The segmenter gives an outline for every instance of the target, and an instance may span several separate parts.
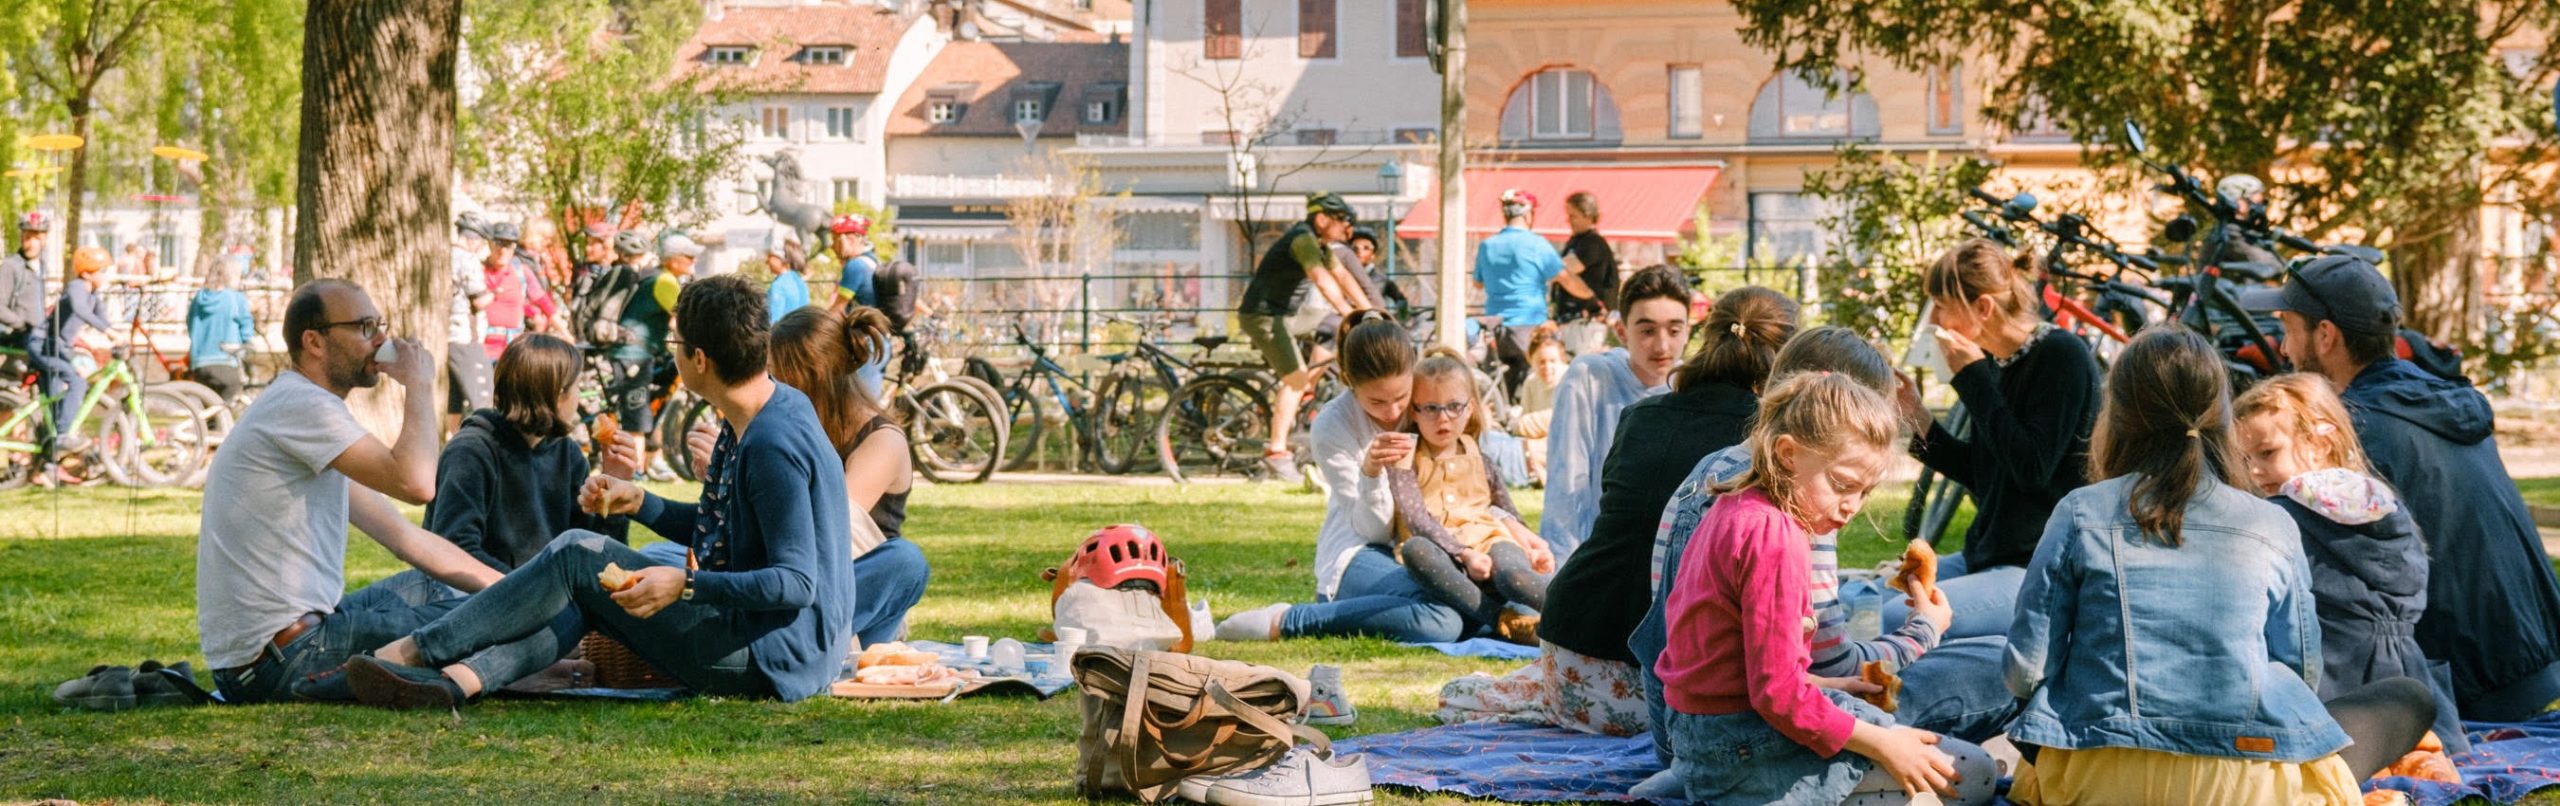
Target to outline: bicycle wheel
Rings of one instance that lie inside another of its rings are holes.
[[[41,464],[34,446],[39,445],[36,422],[41,415],[25,417],[0,432],[0,442],[31,446],[24,450],[14,447],[0,448],[0,490],[14,489],[30,483]],[[14,392],[0,391],[0,418],[13,418],[28,405],[27,398]]]
[[[1113,376],[1104,386],[1094,415],[1095,461],[1098,468],[1108,474],[1119,475],[1131,472],[1153,451],[1148,450],[1155,422],[1170,394],[1161,381],[1148,375],[1131,373]]]
[[[1007,447],[1002,468],[1007,471],[1019,471],[1029,466],[1040,447],[1047,417],[1046,406],[1036,387],[1027,383],[1009,390],[1001,397],[1006,415]]]
[[[154,384],[151,388],[157,390],[163,389],[193,398],[204,411],[204,434],[205,458],[178,486],[200,488],[206,480],[212,456],[236,421],[236,413],[221,401],[219,394],[210,388],[194,381],[179,380],[161,384]]]
[[[1915,483],[1904,517],[1904,531],[1907,538],[1925,540],[1934,546],[1940,543],[1957,510],[1969,493],[1963,486],[1923,467]],[[1951,410],[1943,428],[1960,440],[1969,434],[1970,419],[1960,403]]]
[[[975,483],[985,481],[997,467],[1004,452],[1002,421],[994,404],[967,385],[947,382],[930,385],[915,393],[906,426],[914,466],[928,478],[939,483]]]
[[[147,389],[140,393],[141,414],[138,419],[120,408],[116,433],[120,444],[105,452],[108,477],[118,485],[155,487],[174,486],[194,475],[205,460],[205,421],[208,417],[191,396],[159,389]]]
[[[1215,375],[1193,379],[1172,394],[1157,422],[1155,431],[1158,459],[1165,473],[1177,482],[1214,475],[1257,475],[1261,469],[1261,458],[1268,445],[1272,412],[1264,395],[1250,383],[1234,377]]]
[[[709,416],[710,406],[707,401],[688,393],[680,393],[670,398],[661,409],[660,433],[662,454],[679,478],[686,481],[699,481],[693,470],[695,458],[684,437],[697,424]]]

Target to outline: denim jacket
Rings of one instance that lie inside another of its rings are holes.
[[[2309,567],[2294,520],[2275,505],[2216,481],[2208,481],[2187,506],[2179,547],[2143,535],[2128,511],[2133,475],[2081,487],[2060,500],[2035,551],[2009,635],[2005,683],[2028,703],[2008,733],[2018,743],[2072,749],[2119,747],[2196,755],[2300,763],[2326,757],[2349,743],[2316,695],[2322,655]]]

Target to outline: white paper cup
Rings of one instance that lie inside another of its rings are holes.
[[[1086,645],[1082,642],[1071,642],[1060,641],[1054,645],[1054,655],[1057,663],[1062,665],[1072,662],[1074,655]]]
[[[1063,645],[1068,644],[1085,644],[1089,638],[1089,632],[1083,628],[1066,627],[1056,629],[1057,638],[1056,643]]]
[[[972,660],[982,660],[988,657],[989,651],[989,637],[981,635],[970,635],[962,637],[965,657]]]
[[[386,340],[374,356],[376,363],[388,364],[397,363],[399,356],[399,351],[397,342]]]

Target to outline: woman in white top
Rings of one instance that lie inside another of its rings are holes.
[[[1405,642],[1447,642],[1459,640],[1469,630],[1464,618],[1423,590],[1396,560],[1391,526],[1392,508],[1383,471],[1414,450],[1413,435],[1394,433],[1407,420],[1416,354],[1406,330],[1376,312],[1364,312],[1349,319],[1350,329],[1338,340],[1340,369],[1349,391],[1324,405],[1311,431],[1312,451],[1330,496],[1315,546],[1316,602],[1275,605],[1232,615],[1216,628],[1220,640],[1273,640],[1293,636],[1372,635]]]

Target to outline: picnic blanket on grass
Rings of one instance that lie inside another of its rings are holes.
[[[2560,786],[2560,714],[2545,714],[2521,723],[2466,723],[2466,733],[2472,744],[2472,751],[2450,758],[2466,783],[2460,786],[2405,778],[2386,778],[2368,785],[2368,789],[2392,789],[2408,793],[2417,806],[2446,806],[2470,797],[2484,798],[2495,804],[2513,804],[2537,789]]]
[[[951,699],[991,695],[1030,696],[1044,700],[1073,687],[1072,673],[1061,660],[1054,657],[1054,645],[1047,643],[1025,643],[1025,660],[1035,670],[1028,672],[1001,669],[988,660],[970,660],[962,645],[915,640],[906,642],[911,649],[935,654],[942,665],[959,670],[974,670],[981,676],[978,680],[962,684],[955,690],[948,686],[876,686],[853,682],[855,657],[848,657],[831,692],[835,696],[862,699]]]
[[[1458,657],[1473,657],[1506,660],[1532,660],[1540,656],[1541,651],[1538,647],[1521,645],[1493,638],[1478,637],[1455,642],[1427,642],[1407,643],[1403,646],[1433,649],[1447,655]]]
[[[1620,738],[1587,734],[1566,729],[1506,723],[1469,723],[1335,740],[1336,752],[1365,752],[1374,782],[1380,784],[1518,802],[1590,801],[1634,802],[1625,792],[1659,770],[1649,734]]]
[[[1624,792],[1660,769],[1653,755],[1649,734],[1617,739],[1558,728],[1502,723],[1471,723],[1347,738],[1333,742],[1339,751],[1365,753],[1376,784],[1518,802],[1633,802]],[[2396,777],[2368,783],[2367,788],[2405,791],[2417,806],[2449,806],[2466,798],[2482,798],[2493,804],[2514,804],[2535,790],[2560,786],[2560,714],[2548,714],[2524,723],[2466,723],[2473,751],[2452,757],[2466,784],[2459,786]]]

